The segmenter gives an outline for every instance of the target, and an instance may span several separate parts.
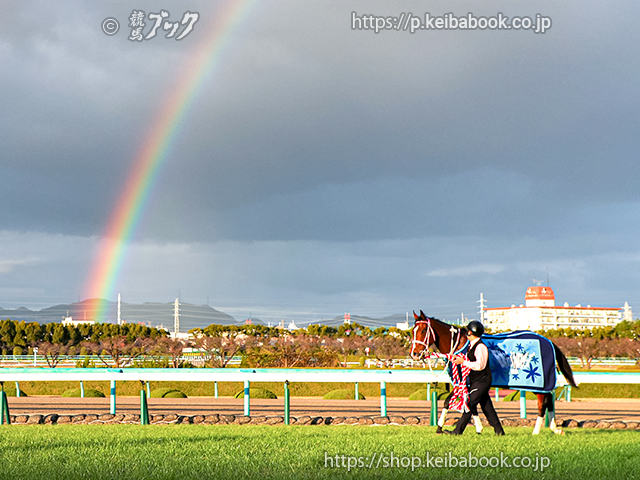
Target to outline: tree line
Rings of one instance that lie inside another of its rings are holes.
[[[404,338],[410,338],[410,332],[393,327],[388,328],[384,327],[379,327],[374,329],[355,323],[349,324],[342,324],[338,327],[334,327],[317,324],[313,324],[306,327],[291,331],[278,327],[271,327],[259,324],[227,325],[212,324],[204,328],[194,328],[188,332],[198,336],[217,336],[223,334],[228,334],[234,336],[240,334],[259,337],[300,336],[309,335],[336,338],[360,336],[373,337],[380,337],[388,335]]]
[[[640,319],[633,322],[623,321],[612,327],[599,327],[591,329],[578,330],[569,328],[548,330],[540,333],[549,338],[568,356],[579,358],[582,368],[590,369],[594,359],[608,357],[629,358],[635,360],[640,366]]]
[[[95,343],[106,339],[120,336],[125,337],[129,340],[165,337],[169,334],[165,331],[138,324],[126,324],[120,325],[107,323],[99,324],[64,325],[59,323],[40,324],[36,322],[31,322],[8,320],[2,320],[0,324],[0,347],[4,356],[10,352],[16,355],[26,354],[31,349],[43,343],[49,343],[69,347],[79,346],[83,342],[91,342]]]
[[[384,336],[348,335],[341,336],[317,335],[302,332],[273,336],[264,336],[248,335],[243,333],[221,332],[215,335],[200,335],[194,341],[194,346],[205,355],[207,365],[217,368],[225,368],[234,356],[242,355],[242,365],[253,368],[279,367],[283,368],[306,367],[329,367],[346,366],[349,356],[355,355],[363,359],[368,358],[387,363],[394,358],[407,356],[409,351],[408,337],[389,335]]]
[[[35,322],[5,320],[0,322],[0,344],[3,356],[10,353],[14,355],[31,354],[37,347],[39,355],[43,355],[48,365],[55,368],[66,355],[93,355],[96,361],[85,360],[83,366],[105,365],[119,367],[134,366],[177,367],[190,367],[188,360],[184,355],[184,348],[192,348],[204,358],[204,363],[211,367],[224,368],[237,355],[242,356],[242,364],[251,367],[289,367],[332,366],[346,365],[348,355],[368,356],[383,362],[398,356],[405,356],[408,352],[409,333],[393,327],[372,329],[358,324],[344,325],[337,327],[314,325],[291,332],[282,328],[259,325],[211,325],[203,329],[197,328],[190,331],[194,338],[182,340],[169,338],[166,331],[135,324],[94,324],[64,325],[60,323],[39,324]]]
[[[167,331],[136,324],[95,324],[63,325],[59,323],[42,324],[7,320],[0,322],[0,343],[3,355],[31,353],[36,346],[40,355],[44,355],[49,366],[55,367],[65,355],[94,355],[97,364],[123,366],[191,367],[183,350],[191,346],[209,367],[226,368],[233,357],[241,356],[244,367],[329,367],[346,365],[348,357],[355,355],[363,359],[367,358],[386,363],[395,358],[408,356],[411,338],[410,331],[404,331],[393,327],[372,329],[358,324],[344,324],[337,327],[314,325],[291,332],[282,328],[259,325],[211,325],[191,330],[192,340],[169,339]],[[581,330],[561,329],[539,332],[557,344],[567,356],[579,358],[583,368],[591,368],[593,360],[600,357],[624,357],[634,359],[640,363],[640,320],[633,322],[624,321],[615,326]]]

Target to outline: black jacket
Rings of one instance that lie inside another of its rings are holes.
[[[470,371],[468,379],[470,385],[475,383],[490,384],[492,383],[492,378],[489,361],[488,357],[485,367],[481,371],[471,370]],[[475,352],[476,348],[481,344],[486,345],[480,340],[468,349],[467,356],[470,361],[476,361]]]

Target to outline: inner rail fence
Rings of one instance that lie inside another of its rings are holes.
[[[61,355],[57,361],[57,367],[80,367],[85,364],[98,366],[102,365],[115,366],[115,361],[108,355],[102,356],[104,362],[94,355]],[[45,355],[30,355],[0,355],[0,367],[9,367],[48,366]],[[387,360],[382,360],[366,358],[363,366],[367,368],[427,368],[424,362],[414,360],[410,358],[398,358]],[[638,365],[638,360],[620,357],[610,357],[608,358],[595,358],[590,361],[592,368],[603,367],[633,367]],[[190,363],[196,367],[204,367],[211,358],[200,354],[186,354],[179,358],[179,362]],[[171,362],[171,357],[154,355],[138,357],[133,361],[133,365],[138,365],[146,361]],[[230,366],[240,366],[243,358],[237,355],[232,358],[228,364]],[[567,357],[570,365],[576,367],[580,367],[582,363],[578,357]],[[358,366],[361,362],[355,361],[346,362],[346,366]]]
[[[387,398],[386,389],[387,383],[428,383],[426,399],[431,401],[430,422],[434,426],[437,421],[437,394],[430,384],[443,382],[450,383],[449,377],[444,370],[374,369],[289,369],[267,368],[215,368],[199,369],[151,368],[13,368],[9,367],[0,369],[0,385],[1,389],[0,408],[0,424],[9,422],[9,410],[4,386],[4,382],[16,382],[17,395],[19,395],[19,381],[74,381],[79,382],[82,389],[83,381],[110,381],[110,414],[116,414],[116,386],[118,381],[139,381],[141,385],[141,424],[148,424],[149,420],[147,404],[149,393],[149,382],[209,382],[214,384],[216,399],[218,382],[244,382],[244,416],[250,416],[250,382],[276,382],[284,384],[284,424],[290,425],[290,405],[289,384],[317,382],[322,383],[354,383],[355,398],[358,399],[358,383],[380,383],[380,417],[387,417]],[[582,372],[573,374],[577,383],[618,384],[640,384],[640,373],[600,372]],[[563,387],[562,395],[571,402],[571,386],[567,385],[563,377],[558,376],[558,385]],[[520,391],[520,417],[526,418],[525,391]],[[498,400],[498,388],[495,393]]]

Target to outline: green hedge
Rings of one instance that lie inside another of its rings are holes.
[[[182,392],[178,390],[172,390],[174,391],[167,392],[164,396],[163,398],[188,398],[187,395]]]
[[[573,387],[571,391],[572,397],[577,398],[640,398],[640,384],[583,384],[578,387]]]
[[[5,392],[8,397],[17,397],[17,391],[14,383],[5,385]],[[21,389],[20,394],[21,397],[25,397],[29,396],[28,394]]]
[[[502,401],[519,401],[520,397],[520,392],[519,390],[511,393],[506,396]],[[526,400],[537,400],[537,396],[533,392],[527,391],[526,394]]]
[[[261,388],[249,388],[249,394],[251,398],[264,399],[277,399],[278,397],[274,393],[269,390]],[[234,398],[244,398],[244,389],[235,394]]]
[[[188,398],[186,394],[179,390],[174,388],[159,388],[151,391],[149,396],[152,398]]]
[[[168,393],[177,390],[174,388],[158,388],[150,391],[150,398],[162,398]]]
[[[334,400],[338,400],[355,399],[355,389],[336,389],[338,390],[333,390],[324,395],[324,399]],[[357,399],[364,400],[365,398],[360,392]]]
[[[84,393],[84,398],[104,398],[105,394],[95,389],[89,389],[85,388]],[[62,393],[62,397],[81,397],[81,388],[74,388],[66,390]]]
[[[419,389],[408,396],[408,400],[426,400],[430,401],[431,399],[427,394],[427,389]],[[436,389],[438,399],[446,399],[449,393],[443,389]]]

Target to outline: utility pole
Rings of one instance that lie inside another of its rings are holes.
[[[483,297],[483,293],[480,293],[480,300],[477,302],[481,305],[479,306],[480,314],[480,322],[484,324],[484,317],[485,301]]]
[[[121,296],[119,292],[118,296],[117,313],[117,325],[121,325]]]
[[[179,307],[180,303],[178,298],[176,298],[174,304],[174,333],[176,337],[179,332],[180,325],[179,324]]]

